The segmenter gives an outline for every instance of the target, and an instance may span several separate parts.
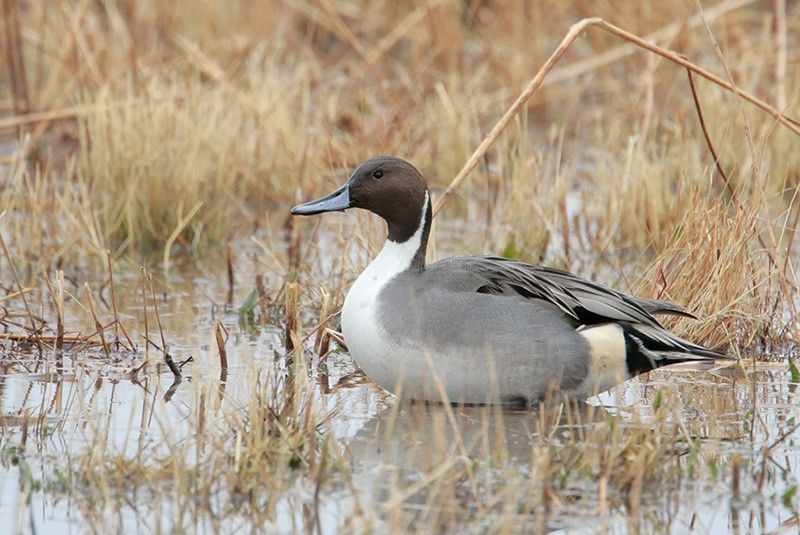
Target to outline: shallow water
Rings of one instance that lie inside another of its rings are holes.
[[[758,477],[742,476],[738,499],[731,492],[731,474],[724,471],[717,478],[687,477],[679,486],[664,488],[658,483],[643,490],[640,522],[655,529],[683,532],[691,526],[698,532],[769,532],[796,521],[793,502],[784,503],[783,496],[796,484],[800,463],[799,432],[793,428],[799,400],[789,372],[780,366],[765,366],[744,380],[698,371],[657,371],[592,400],[599,410],[581,425],[603,425],[607,412],[620,414],[634,425],[646,425],[654,393],[667,387],[680,398],[689,436],[707,443],[724,458],[740,452],[745,472],[763,470],[763,446],[779,442],[772,449],[763,489],[757,488]],[[20,466],[6,466],[0,479],[0,516],[4,525],[21,525],[24,532],[85,532],[84,511],[94,518],[94,512],[56,486],[61,460],[89,446],[91,419],[97,418],[108,431],[109,448],[134,456],[139,440],[179,442],[183,434],[192,432],[187,416],[196,405],[188,377],[167,403],[162,399],[172,380],[166,373],[147,381],[145,388],[130,381],[115,368],[97,369],[65,366],[60,376],[50,367],[23,361],[2,370],[3,449],[20,444],[25,411],[30,415],[25,458],[44,489],[34,491],[29,506],[20,491]],[[352,459],[352,481],[361,508],[377,508],[394,495],[392,491],[413,484],[454,451],[449,446],[455,438],[441,406],[415,406],[392,409],[391,399],[371,384],[338,389],[324,396],[329,404],[344,408],[330,429],[346,443],[347,457]],[[454,414],[462,441],[474,450],[476,459],[484,458],[487,436],[496,441],[499,426],[504,459],[479,477],[480,484],[490,489],[505,478],[526,478],[531,464],[531,447],[536,444],[536,413],[521,411],[503,412],[499,420],[487,416],[486,408],[455,408]],[[527,514],[514,519],[517,532],[539,528],[592,531],[597,522],[615,531],[631,527],[623,495],[609,497],[603,517],[599,518],[598,488],[583,480],[576,487],[558,490],[573,499],[552,507],[542,519]],[[122,508],[115,515],[126,529],[154,531],[158,525],[170,531],[176,524],[168,500],[158,503],[146,501]],[[261,527],[282,532],[299,530],[305,525],[300,506],[308,501],[308,489],[301,484],[278,501],[276,520]],[[335,532],[355,510],[354,492],[339,489],[321,497],[320,522],[324,532]],[[328,379],[332,384],[355,370],[346,355],[340,355],[328,364]],[[243,368],[234,365],[229,374],[225,403],[242,402],[235,384]],[[222,526],[210,521],[182,524],[186,528],[224,528],[229,522],[249,526],[248,518],[229,514]],[[404,502],[405,509],[424,511],[430,498],[423,488]],[[144,416],[154,419],[143,438],[136,434],[137,424]],[[754,401],[758,408],[759,424],[750,429]],[[273,359],[251,355],[269,367]],[[493,515],[487,515],[483,527],[492,526]],[[464,518],[463,525],[479,529]],[[114,515],[104,520],[114,525]]]
[[[173,266],[173,280],[160,291],[159,308],[170,350],[178,362],[193,357],[184,367],[184,381],[175,383],[152,347],[149,366],[134,375],[130,372],[146,360],[140,339],[138,353],[115,351],[109,358],[97,347],[56,356],[50,351],[7,349],[0,368],[0,524],[25,533],[168,530],[292,532],[319,529],[327,534],[342,529],[436,528],[460,526],[464,531],[536,531],[593,532],[599,529],[713,533],[796,531],[800,458],[797,382],[785,362],[761,363],[745,370],[728,367],[701,369],[690,366],[662,369],[632,380],[576,409],[580,422],[566,421],[552,428],[551,442],[569,447],[576,428],[595,429],[614,423],[636,429],[654,428],[662,396],[671,401],[669,417],[681,433],[675,446],[689,453],[669,456],[682,477],[646,479],[634,511],[624,491],[610,487],[601,495],[598,479],[590,474],[566,473],[554,489],[535,478],[533,453],[542,442],[536,431],[540,415],[530,411],[506,411],[477,407],[448,409],[437,405],[396,406],[393,397],[363,378],[347,354],[334,351],[321,366],[309,355],[316,405],[336,413],[326,429],[341,441],[348,468],[339,470],[317,496],[312,482],[298,477],[281,496],[270,496],[259,515],[252,506],[238,510],[224,489],[208,503],[195,503],[188,512],[166,483],[126,493],[107,488],[104,501],[87,503],[78,487],[71,492],[65,487],[68,471],[102,440],[102,449],[130,459],[142,450],[153,456],[167,455],[197,433],[197,413],[208,415],[208,425],[224,425],[223,408],[246,407],[252,394],[247,381],[255,369],[281,376],[288,372],[280,321],[249,325],[226,301],[225,265],[212,263],[201,267]],[[233,304],[245,303],[257,270],[270,274],[270,268],[251,260],[259,251],[247,242],[237,247],[237,282]],[[143,313],[134,269],[118,276],[120,316],[131,323]],[[425,483],[435,471],[460,456],[474,463],[475,478]],[[221,391],[219,360],[212,330],[218,319],[227,328],[229,368]],[[405,516],[399,520],[379,511],[400,495]],[[85,324],[87,319],[75,311],[66,324]],[[315,324],[310,311],[302,334],[308,334]],[[336,271],[318,258],[320,272]],[[452,229],[441,229],[443,235],[458,236]],[[475,491],[487,501],[475,504]],[[691,459],[701,454],[704,464]]]

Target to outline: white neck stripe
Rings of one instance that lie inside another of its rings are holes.
[[[400,243],[391,241],[387,239],[381,251],[370,264],[367,269],[369,270],[374,267],[380,270],[382,277],[385,276],[387,281],[397,274],[409,268],[421,244],[425,223],[425,219],[429,203],[429,195],[426,190],[420,221],[417,229],[413,235],[405,241]]]

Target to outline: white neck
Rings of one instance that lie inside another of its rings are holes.
[[[348,346],[354,336],[358,336],[357,332],[364,332],[366,323],[376,323],[376,314],[377,298],[383,288],[395,277],[404,271],[409,269],[422,241],[422,236],[429,200],[427,192],[419,227],[409,239],[401,243],[394,242],[387,239],[381,251],[358,277],[349,290],[345,299],[342,312],[342,327],[348,340]]]
[[[387,239],[381,251],[364,271],[365,276],[369,271],[370,278],[381,285],[400,273],[409,268],[420,246],[430,197],[426,191],[419,225],[414,234],[406,241],[399,243]]]
[[[385,332],[378,320],[378,297],[382,289],[396,276],[411,267],[414,258],[421,245],[429,199],[426,195],[419,226],[409,239],[401,243],[394,242],[387,239],[381,251],[354,282],[347,294],[343,306],[341,317],[342,330],[350,352],[362,368],[374,379],[381,376],[388,377],[382,384],[393,384],[394,380],[383,359],[386,354],[391,351],[385,343]],[[382,375],[385,371],[388,375]]]

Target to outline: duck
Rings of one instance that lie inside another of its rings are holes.
[[[669,364],[688,361],[712,361],[729,358],[726,354],[683,339],[665,328],[655,316],[660,314],[695,317],[680,306],[667,301],[637,298],[561,270],[497,256],[458,256],[425,263],[432,222],[431,196],[424,176],[410,162],[395,156],[378,156],[361,163],[342,187],[323,197],[291,208],[291,215],[308,216],[357,208],[372,212],[386,221],[387,235],[384,246],[353,283],[345,297],[341,313],[341,330],[348,353],[371,381],[402,398],[416,401],[472,404],[534,405],[559,394],[566,399],[585,399],[616,386],[634,376]]]

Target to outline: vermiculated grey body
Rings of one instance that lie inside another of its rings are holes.
[[[580,389],[589,372],[588,345],[559,311],[539,300],[477,293],[482,281],[465,271],[451,269],[456,258],[429,266],[420,273],[406,271],[395,276],[379,293],[377,307],[379,325],[389,343],[397,349],[395,359],[377,363],[374,369],[365,369],[366,373],[385,388],[394,391],[399,385],[403,393],[417,399],[443,401],[437,382],[443,386],[448,399],[453,402],[484,403],[542,399],[548,391]],[[400,371],[400,385],[393,384]]]

